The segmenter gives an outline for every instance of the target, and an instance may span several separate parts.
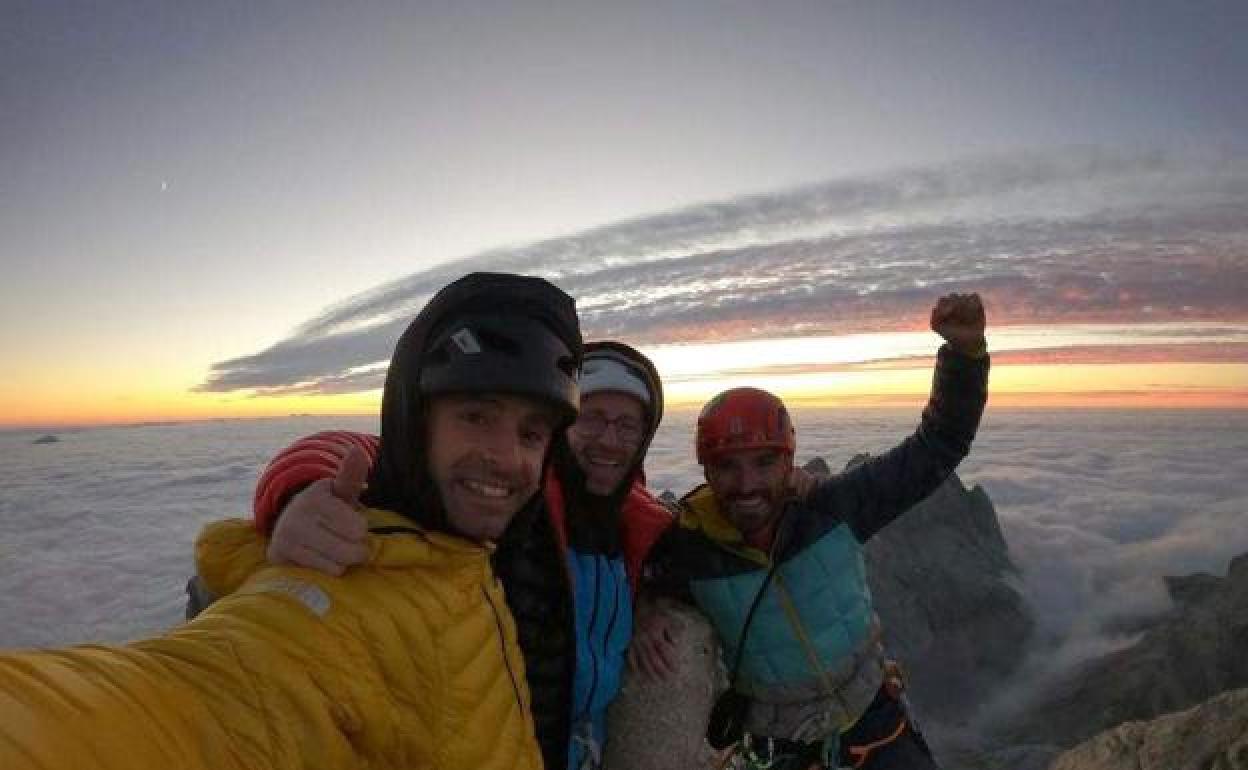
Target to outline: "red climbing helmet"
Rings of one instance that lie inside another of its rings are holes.
[[[772,448],[791,455],[795,452],[796,440],[795,430],[787,410],[782,401],[771,393],[755,388],[743,387],[723,391],[705,405],[698,418],[696,436],[696,454],[698,463],[704,465],[720,453],[737,450]]]

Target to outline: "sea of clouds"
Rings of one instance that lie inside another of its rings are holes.
[[[959,472],[967,486],[980,484],[993,500],[1047,648],[1062,651],[1052,662],[1066,664],[1125,642],[1126,622],[1167,607],[1161,576],[1202,571],[1222,574],[1230,557],[1248,551],[1248,411],[996,411],[989,409],[971,455]],[[41,433],[0,432],[0,620],[0,647],[54,646],[93,641],[119,642],[159,633],[182,619],[185,580],[193,569],[192,544],[201,525],[217,518],[248,515],[253,484],[267,457],[298,436],[330,427],[375,431],[374,418],[289,418],[88,429],[59,433],[57,443],[35,444]],[[857,453],[885,451],[916,426],[915,410],[797,410],[800,462],[820,454],[836,469]],[[692,455],[693,412],[670,413],[654,443],[648,466],[651,487],[681,493],[700,480]]]

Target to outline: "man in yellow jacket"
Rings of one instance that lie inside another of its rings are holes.
[[[392,358],[383,395],[381,445],[363,497],[371,532],[368,562],[338,579],[305,569],[264,565],[264,544],[249,521],[223,522],[206,528],[197,545],[199,568],[210,587],[241,586],[190,623],[162,637],[121,647],[92,647],[0,654],[0,768],[457,768],[541,768],[515,627],[490,564],[491,544],[518,511],[534,502],[551,445],[576,415],[582,343],[573,301],[541,279],[501,274],[472,274],[446,287],[434,297],[404,333]]]

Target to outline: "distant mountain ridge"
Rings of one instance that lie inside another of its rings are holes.
[[[1135,644],[1087,663],[1053,686],[1007,734],[1067,746],[1129,720],[1144,720],[1191,707],[1225,691],[1248,687],[1248,553],[1231,560],[1225,578],[1206,574],[1164,578],[1175,608],[1153,623]]]

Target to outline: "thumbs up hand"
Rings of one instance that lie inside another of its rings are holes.
[[[370,469],[369,462],[363,451],[354,446],[349,449],[340,466],[338,472],[331,480],[331,490],[334,497],[358,511],[360,498],[367,485],[367,480]]]
[[[340,576],[347,567],[365,562],[369,554],[366,543],[367,522],[360,508],[359,498],[365,487],[369,469],[368,457],[358,448],[352,446],[333,478],[319,480],[310,484],[291,499],[274,527],[267,551],[270,563],[308,567],[330,575]]]

